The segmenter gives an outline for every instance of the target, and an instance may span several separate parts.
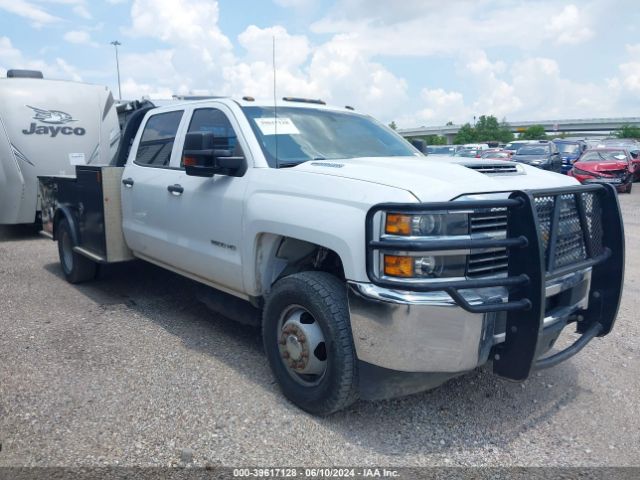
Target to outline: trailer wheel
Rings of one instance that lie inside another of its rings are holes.
[[[59,260],[64,274],[67,281],[73,284],[83,282],[95,278],[97,271],[97,264],[84,256],[73,251],[74,243],[68,220],[65,218],[59,222],[57,229]]]
[[[264,309],[262,330],[264,346],[270,366],[285,396],[302,409],[315,415],[327,415],[342,409],[354,402],[358,396],[358,376],[355,350],[351,331],[345,284],[327,272],[303,272],[288,276],[278,281],[269,295]]]

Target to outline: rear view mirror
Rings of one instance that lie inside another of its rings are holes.
[[[210,132],[192,132],[186,134],[183,152],[182,163],[185,169],[186,175],[192,176],[211,177],[216,174],[232,176],[243,176],[246,170],[246,164],[244,156],[234,156],[230,150],[216,148],[216,138],[214,134]]]

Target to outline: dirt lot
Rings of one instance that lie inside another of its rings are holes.
[[[279,392],[266,363],[258,331],[215,316],[195,299],[195,283],[142,262],[107,268],[94,283],[76,286],[65,283],[59,268],[55,244],[21,228],[0,228],[0,466],[35,465],[176,465],[192,454],[195,465],[260,466],[311,465],[377,465],[400,466],[431,465],[640,465],[640,201],[640,183],[632,194],[620,196],[626,225],[627,261],[624,297],[616,327],[609,337],[594,340],[581,354],[520,384],[498,379],[482,369],[449,382],[437,390],[397,400],[374,403],[359,402],[346,411],[324,419],[310,417],[287,402]]]

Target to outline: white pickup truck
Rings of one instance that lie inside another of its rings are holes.
[[[569,177],[514,163],[460,158],[430,160],[385,126],[350,108],[332,108],[319,101],[286,98],[277,104],[244,99],[213,99],[173,105],[135,113],[123,131],[121,148],[112,167],[78,166],[76,178],[41,177],[44,230],[57,240],[63,272],[71,283],[93,279],[98,264],[140,258],[210,286],[210,305],[224,313],[261,326],[267,359],[285,396],[306,411],[323,415],[346,407],[358,398],[381,398],[424,390],[491,361],[495,374],[521,381],[534,369],[552,366],[576,353],[594,337],[607,335],[613,327],[622,291],[624,259],[623,227],[616,192],[608,185],[581,186]],[[571,323],[580,335],[573,345],[549,355],[560,332]]]

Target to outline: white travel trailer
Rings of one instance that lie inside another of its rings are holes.
[[[75,165],[106,165],[115,157],[120,137],[120,127],[113,97],[108,87],[68,81],[45,80],[40,72],[19,70],[9,70],[6,78],[0,79],[0,224],[17,224],[39,222],[39,207],[38,176],[75,176]]]

